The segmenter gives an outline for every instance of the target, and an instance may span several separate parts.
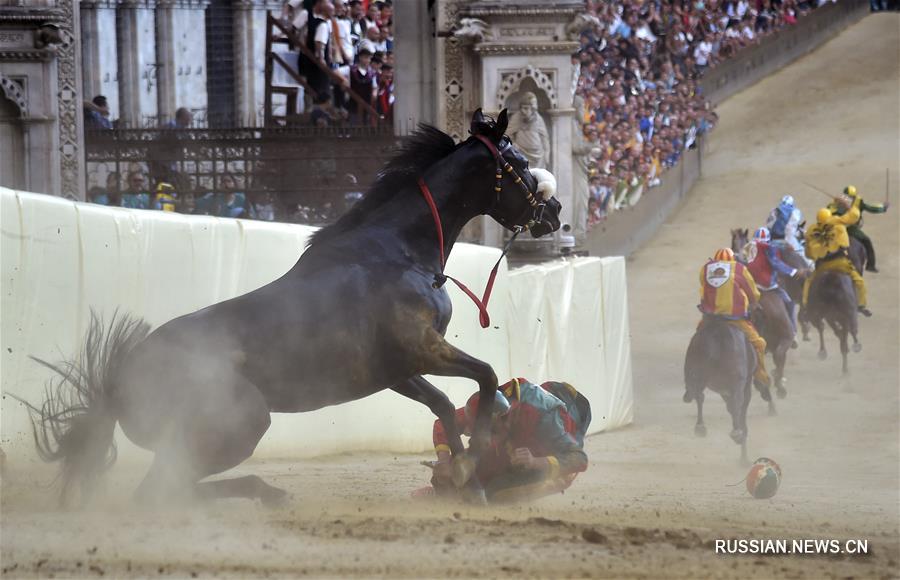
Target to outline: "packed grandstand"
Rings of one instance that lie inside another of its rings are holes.
[[[718,116],[705,98],[699,81],[707,71],[778,30],[795,24],[801,17],[830,0],[628,0],[613,2],[586,0],[578,49],[572,56],[572,66],[578,70],[575,98],[589,152],[584,166],[588,173],[588,228],[603,222],[615,211],[636,205],[646,191],[662,183],[666,171],[678,164],[685,150],[696,147],[701,136],[714,128]],[[312,3],[304,0],[287,0],[280,15],[285,27],[315,47],[320,39],[327,50],[321,56],[342,78],[320,92],[331,97],[307,100],[304,119],[317,128],[374,122],[347,93],[355,93],[389,120],[394,104],[393,65],[393,4],[391,0]],[[88,198],[95,203],[229,217],[303,222],[303,212],[285,212],[273,194],[242,192],[242,175],[222,176],[215,185],[218,191],[181,195],[139,164],[134,164],[126,174],[108,173],[105,187],[92,187]],[[317,67],[301,58],[297,59],[300,74],[310,73]],[[87,120],[97,116],[96,110],[85,111]]]

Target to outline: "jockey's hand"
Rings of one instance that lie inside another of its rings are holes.
[[[531,470],[541,469],[543,462],[539,459],[534,457],[529,448],[517,448],[513,453],[511,457],[511,464]]]

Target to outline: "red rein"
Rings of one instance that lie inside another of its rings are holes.
[[[492,269],[482,298],[480,299],[466,286],[454,277],[442,273],[446,263],[444,251],[444,241],[441,221],[431,192],[421,176],[418,180],[419,187],[432,214],[437,232],[441,262],[441,275],[449,279],[474,302],[479,311],[479,320],[482,328],[490,327],[490,318],[487,307],[498,270],[505,251]]]

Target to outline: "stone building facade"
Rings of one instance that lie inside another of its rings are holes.
[[[0,185],[64,196],[74,199],[83,198],[82,123],[80,101],[80,68],[78,61],[79,44],[76,0],[0,0]]]

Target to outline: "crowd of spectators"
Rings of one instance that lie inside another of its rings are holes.
[[[576,92],[584,102],[583,128],[586,139],[593,144],[588,161],[589,183],[589,227],[602,222],[611,211],[636,204],[645,190],[659,184],[662,172],[677,164],[684,151],[695,146],[699,136],[713,128],[718,118],[703,97],[698,83],[705,71],[776,30],[796,23],[799,17],[830,0],[623,0],[614,2],[587,0],[585,26],[580,35],[580,48],[573,56],[573,65],[579,69]]]
[[[298,73],[307,80],[309,92],[305,109],[311,124],[319,128],[347,124],[373,124],[378,118],[389,124],[392,118],[394,98],[393,75],[394,60],[393,45],[393,0],[288,0],[284,3],[281,17],[283,25],[292,32],[291,36],[307,49],[292,46],[298,53]]]
[[[237,184],[237,178],[229,173],[218,175],[216,191],[197,196],[190,192],[179,193],[176,186],[166,181],[155,181],[155,185],[151,185],[151,181],[138,164],[129,169],[123,188],[120,173],[112,172],[107,174],[105,187],[95,186],[88,193],[88,200],[96,204],[137,209],[148,209],[189,214],[274,221],[276,210],[274,197],[268,193],[246,195]]]

